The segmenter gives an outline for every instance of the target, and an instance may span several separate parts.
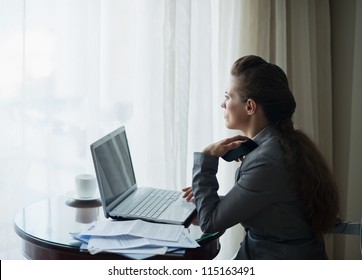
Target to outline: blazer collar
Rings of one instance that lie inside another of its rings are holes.
[[[276,129],[274,125],[268,125],[255,136],[252,140],[256,142],[259,145],[270,139],[275,137],[279,137],[279,133],[277,129]]]

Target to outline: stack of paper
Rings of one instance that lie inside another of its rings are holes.
[[[158,254],[164,254],[168,252],[179,253],[184,253],[185,248],[195,248],[200,246],[190,235],[189,231],[181,225],[161,224],[147,222],[139,220],[131,220],[129,221],[113,221],[95,222],[85,231],[77,233],[71,233],[72,236],[82,242],[81,249],[86,249],[92,254],[96,254],[100,252],[110,252],[122,254],[135,259],[143,259]]]

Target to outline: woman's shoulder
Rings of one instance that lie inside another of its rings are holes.
[[[254,156],[260,157],[264,157],[272,159],[275,159],[284,158],[284,153],[281,145],[279,139],[280,141],[280,135],[278,131],[274,126],[270,125],[265,128],[253,139],[258,145],[258,147],[253,151]]]
[[[243,161],[242,168],[244,170],[254,170],[262,168],[264,170],[268,170],[275,174],[286,174],[287,170],[285,158],[285,154],[279,141],[279,137],[275,136],[268,139],[264,141],[255,149],[246,156]]]

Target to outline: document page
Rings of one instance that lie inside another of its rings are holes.
[[[80,236],[111,236],[128,235],[168,241],[178,241],[181,235],[184,228],[182,225],[161,224],[153,223],[148,222],[140,220],[132,220],[128,221],[112,221],[96,222],[91,225],[89,229],[79,233]]]
[[[70,233],[74,238],[83,242],[81,248],[88,250],[90,254],[96,254],[104,251],[122,254],[130,254],[129,257],[138,259],[149,257],[156,254],[164,254],[169,250],[173,251],[182,248],[195,248],[200,246],[191,236],[188,230],[181,225],[159,224],[147,222],[141,220],[121,221],[113,221],[109,220],[104,222],[95,222],[85,231],[77,233]]]

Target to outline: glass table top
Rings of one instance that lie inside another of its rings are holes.
[[[53,245],[64,247],[79,248],[81,242],[73,238],[70,234],[72,232],[79,232],[88,228],[92,222],[106,220],[100,200],[81,201],[61,196],[48,198],[30,205],[22,209],[17,215],[14,222],[16,231],[22,238],[36,240]],[[200,227],[191,225],[189,228],[192,235],[195,239],[199,238],[202,234]]]
[[[80,242],[71,237],[70,232],[78,232],[87,229],[92,222],[106,219],[103,214],[100,200],[84,201],[78,201],[73,199],[69,199],[65,197],[53,197],[38,202],[23,208],[17,215],[15,219],[15,226],[18,233],[30,238],[38,239],[46,242],[53,243],[59,246],[78,247],[80,246]]]

